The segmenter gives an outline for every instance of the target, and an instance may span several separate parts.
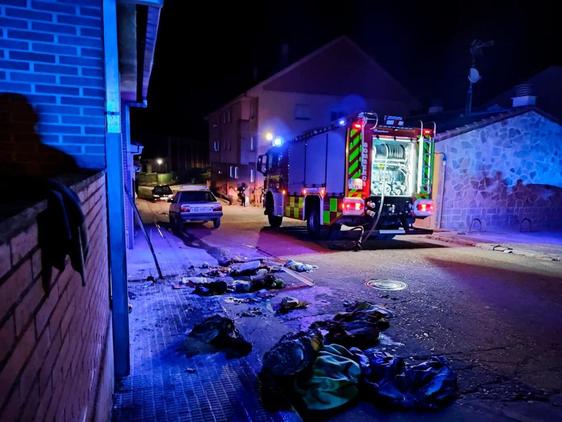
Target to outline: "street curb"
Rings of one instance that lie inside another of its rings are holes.
[[[443,236],[434,234],[426,236],[427,238],[447,243],[463,246],[474,247],[485,250],[497,252],[508,253],[514,255],[524,256],[541,260],[556,262],[562,260],[562,254],[561,256],[554,254],[543,254],[531,252],[523,249],[518,249],[503,245],[499,243],[482,242],[478,242],[466,239],[462,239],[456,236]]]
[[[466,246],[477,247],[479,243],[469,240],[465,239],[461,239],[455,236],[442,236],[434,234],[430,235],[428,235],[427,238],[447,243],[458,244],[456,245]]]

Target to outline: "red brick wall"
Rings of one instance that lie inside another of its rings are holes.
[[[73,270],[68,260],[63,272],[53,271],[49,296],[44,293],[41,275],[41,251],[38,246],[36,217],[31,218],[27,228],[12,236],[0,245],[0,420],[74,421],[95,419],[108,420],[110,412],[113,376],[110,319],[105,183],[104,174],[100,173],[74,186],[80,197],[87,222],[90,249],[86,264],[86,287],[82,286],[79,274]]]

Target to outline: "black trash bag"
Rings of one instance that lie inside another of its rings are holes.
[[[286,334],[264,355],[262,368],[259,374],[261,399],[265,407],[271,410],[286,409],[291,408],[291,402],[289,398],[295,395],[294,386],[295,375],[307,370],[311,366],[323,345],[323,338],[320,331],[308,329],[308,331]]]
[[[408,365],[402,358],[394,356],[388,353],[371,349],[361,353],[354,350],[362,369],[362,389],[366,396],[378,404],[405,409],[434,410],[440,408],[455,398],[457,390],[457,375],[452,371],[443,357],[435,357],[416,365]]]
[[[196,284],[193,293],[202,296],[221,295],[226,293],[228,285],[225,281],[220,280],[218,281],[213,281],[205,283],[200,283]]]
[[[306,331],[294,333],[289,333],[283,336],[269,351],[264,354],[263,361],[262,372],[266,372],[275,376],[293,376],[311,365],[320,349],[323,345],[323,337],[319,330],[310,329]]]
[[[230,356],[242,356],[248,354],[252,349],[252,344],[245,340],[236,327],[233,320],[219,315],[214,315],[195,325],[189,334],[183,344],[184,352],[189,356],[205,353],[214,353],[223,350]]]
[[[348,348],[352,347],[367,348],[374,346],[378,343],[379,333],[389,327],[389,319],[392,314],[386,309],[368,302],[357,302],[347,308],[347,311],[336,314],[332,320],[315,322],[311,327],[326,329],[328,332],[325,338],[327,343],[334,343],[339,344]]]

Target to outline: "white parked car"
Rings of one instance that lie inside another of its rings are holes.
[[[213,221],[213,228],[219,228],[223,214],[222,210],[222,206],[210,190],[206,189],[198,190],[182,190],[177,192],[172,200],[169,211],[169,217],[171,226],[175,229],[179,229],[186,222],[202,222]]]

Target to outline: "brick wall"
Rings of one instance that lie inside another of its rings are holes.
[[[102,0],[0,0],[0,93],[22,94],[39,115],[39,121],[36,127],[42,142],[74,157],[79,166],[89,168],[105,168],[104,147],[104,105],[105,93],[102,31]],[[29,147],[21,148],[22,142],[33,143],[26,135],[31,130],[19,127],[10,131],[12,137],[9,143],[2,141],[0,161],[30,161]]]
[[[50,294],[45,295],[41,275],[41,251],[38,245],[36,216],[44,207],[44,203],[13,218],[11,227],[28,223],[26,227],[10,235],[2,226],[0,242],[0,420],[74,421],[96,419],[107,420],[110,413],[113,375],[110,321],[108,262],[106,222],[105,179],[101,172],[72,187],[80,196],[87,223],[90,249],[86,264],[86,286],[82,286],[79,274],[73,270],[68,260],[63,272],[53,271]]]
[[[562,140],[562,126],[534,111],[530,111],[441,141],[436,144],[436,150],[445,154],[447,158],[442,216],[442,227],[456,230],[481,229],[485,230],[506,229],[542,230],[562,228],[562,153],[560,147]]]

